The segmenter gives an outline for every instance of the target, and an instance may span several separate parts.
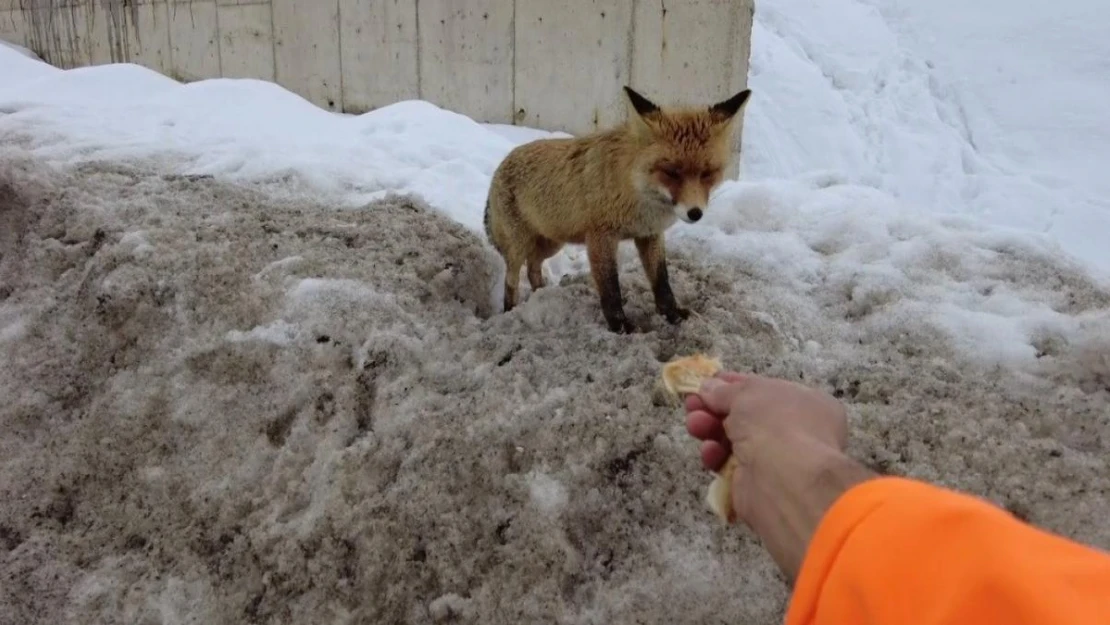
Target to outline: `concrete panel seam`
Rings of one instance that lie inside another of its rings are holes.
[[[215,10],[216,34],[217,48],[217,61],[219,74],[222,78],[224,75],[224,69],[222,49],[223,48],[222,43],[223,35],[221,27],[219,4],[215,3]]]
[[[416,54],[416,72],[417,94],[417,99],[423,100],[422,56],[421,24],[420,15],[420,0],[414,0],[415,16],[415,32]]]
[[[514,124],[518,123],[517,84],[517,5],[521,0],[515,0],[512,4],[513,15],[511,21],[510,48],[511,46],[510,56],[511,62],[509,118]]]
[[[345,95],[343,63],[343,32],[342,25],[343,21],[342,10],[342,5],[340,0],[335,0],[336,4],[336,24],[335,22],[337,40],[338,72],[339,85],[338,94],[338,101],[335,108],[341,113],[345,112],[346,95]]]
[[[167,25],[167,47],[165,64],[168,70],[164,73],[176,73],[176,67],[174,50],[172,20],[170,14],[170,1],[165,2],[165,17]],[[157,17],[154,18],[156,22]]]
[[[270,3],[270,17],[271,39],[273,71],[274,82],[278,84],[278,79],[280,75],[278,72],[278,51],[277,49],[278,33],[275,22],[273,5]]]
[[[636,39],[637,35],[637,17],[639,14],[639,5],[642,0],[632,0],[631,5],[631,15],[628,39],[626,84],[632,88],[634,65],[637,43]],[[624,103],[625,95],[622,90],[620,96],[622,104]]]

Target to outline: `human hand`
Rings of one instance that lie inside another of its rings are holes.
[[[827,393],[786,380],[728,372],[705,382],[699,392],[686,398],[687,430],[701,442],[701,460],[706,469],[718,470],[731,453],[739,463],[731,485],[733,506],[737,516],[759,534],[774,558],[789,576],[795,575],[806,547],[822,516],[839,494],[872,474],[843,454],[847,441],[847,418],[843,405]]]
[[[792,445],[803,441],[819,443],[842,452],[847,443],[847,421],[843,405],[827,393],[786,380],[729,372],[723,372],[704,383],[699,393],[686,397],[687,427],[690,434],[702,441],[701,452],[703,465],[710,470],[717,470],[733,451],[734,441],[738,442],[737,457],[742,466],[780,460],[765,446],[753,443],[760,441]]]

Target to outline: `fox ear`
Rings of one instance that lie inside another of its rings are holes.
[[[714,104],[709,107],[710,112],[727,120],[731,120],[746,102],[751,94],[750,89],[746,89],[736,94],[727,100]]]
[[[642,117],[651,113],[659,111],[659,107],[655,104],[628,86],[624,86],[624,90],[633,108],[638,115]]]

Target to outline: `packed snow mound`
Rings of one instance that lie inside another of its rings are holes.
[[[44,62],[42,58],[33,51],[23,46],[5,40],[0,37],[0,48],[5,48],[15,52],[29,59],[40,62]]]
[[[500,126],[487,127],[467,117],[420,100],[398,102],[359,116],[337,114],[324,110],[275,83],[250,79],[209,79],[184,84],[138,64],[120,63],[60,70],[0,48],[0,143],[20,145],[51,162],[65,165],[104,160],[158,166],[161,172],[217,176],[221,179],[267,185],[273,193],[309,192],[323,196],[338,207],[352,208],[393,193],[414,193],[466,226],[479,231],[486,190],[495,167],[519,141],[563,134]]]
[[[736,183],[721,191],[697,228],[674,228],[672,240],[694,244],[705,262],[728,257],[747,273],[789,287],[790,308],[781,316],[800,320],[785,329],[799,347],[811,339],[824,344],[823,323],[811,324],[806,315],[823,315],[829,306],[861,321],[852,329],[861,341],[871,341],[889,331],[902,331],[902,318],[913,318],[957,344],[963,357],[975,359],[984,365],[1001,364],[1012,367],[1038,366],[1045,337],[1058,337],[1071,344],[1090,327],[1100,327],[1106,319],[1109,283],[1068,258],[1053,241],[1024,232],[985,227],[979,222],[958,216],[915,215],[891,197],[872,188],[846,183],[834,176],[815,176],[794,182]]]
[[[675,294],[697,314],[677,328],[658,320],[633,250],[624,250],[621,270],[631,318],[646,330],[627,337],[607,332],[588,276],[577,274],[532,294],[508,315],[490,306],[502,265],[478,235],[412,197],[389,196],[347,212],[307,195],[273,194],[203,176],[174,176],[129,165],[91,163],[60,170],[11,151],[0,155],[0,397],[0,577],[0,621],[26,624],[172,622],[590,623],[781,622],[788,591],[761,546],[742,528],[722,528],[702,503],[707,477],[677,407],[667,401],[657,383],[661,364],[676,355],[708,350],[734,369],[784,376],[826,388],[848,403],[852,425],[851,452],[882,472],[926,478],[989,498],[1024,518],[1075,539],[1110,549],[1110,361],[1110,290],[1038,249],[983,237],[946,238],[905,220],[868,225],[844,213],[808,231],[776,230],[777,210],[754,219],[772,201],[759,194],[730,200],[740,218],[760,223],[733,255],[705,256],[703,238],[675,237],[671,253]],[[1017,346],[1032,331],[1037,351],[982,361],[979,349],[926,312],[973,309],[977,292],[997,315],[1032,309],[1034,319],[1008,329],[999,340]],[[939,285],[964,285],[960,299],[936,299]],[[772,255],[775,240],[798,253],[791,260]]]

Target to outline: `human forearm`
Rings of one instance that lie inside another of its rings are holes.
[[[794,580],[800,569],[808,547],[822,520],[837,499],[852,487],[877,475],[838,451],[816,440],[785,441],[781,453],[800,454],[812,468],[801,472],[796,465],[775,464],[759,467],[765,474],[750,476],[753,487],[749,492],[751,499],[742,503],[747,523],[761,539],[773,558],[789,579]]]

